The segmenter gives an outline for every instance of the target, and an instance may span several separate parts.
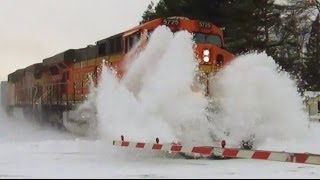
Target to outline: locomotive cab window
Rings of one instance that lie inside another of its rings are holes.
[[[213,44],[219,47],[222,47],[222,42],[220,36],[216,35],[209,34],[199,33],[194,33],[194,39],[196,43],[208,43]]]
[[[58,64],[60,68],[65,69],[67,69],[67,65],[66,67],[63,63],[60,63]]]
[[[140,34],[138,33],[134,33],[136,34],[133,34],[126,38],[126,52],[130,51],[130,49],[138,43],[140,38]]]
[[[115,39],[115,53],[118,53],[122,51],[122,47],[121,38],[122,40],[121,36],[117,37]]]
[[[58,75],[59,74],[59,70],[58,67],[54,66],[49,68],[51,75]]]
[[[106,43],[102,43],[98,45],[98,55],[101,56],[106,55]]]
[[[109,39],[108,44],[109,42],[110,48],[110,54],[114,53],[115,51],[115,46],[114,39]]]

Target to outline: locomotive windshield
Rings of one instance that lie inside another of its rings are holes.
[[[196,43],[209,43],[219,46],[217,47],[222,47],[222,43],[221,39],[219,35],[206,34],[202,33],[194,33],[194,39]]]

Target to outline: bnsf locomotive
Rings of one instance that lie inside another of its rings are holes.
[[[199,59],[199,67],[205,74],[209,74],[232,60],[234,55],[224,50],[223,34],[220,28],[211,23],[197,20],[192,20],[182,17],[172,17],[168,18],[161,18],[143,23],[127,31],[115,35],[102,40],[97,41],[95,45],[90,45],[84,48],[76,49],[70,49],[42,60],[41,62],[16,71],[8,75],[8,82],[1,82],[2,104],[10,114],[14,108],[19,108],[23,109],[24,116],[48,122],[57,127],[65,127],[64,120],[71,121],[69,117],[69,112],[73,110],[86,99],[89,92],[90,80],[91,78],[96,86],[98,84],[102,65],[110,66],[118,72],[119,78],[126,73],[123,62],[127,54],[144,33],[150,33],[159,26],[164,25],[170,28],[174,32],[181,30],[186,30],[194,35],[194,39],[196,44],[195,53]]]

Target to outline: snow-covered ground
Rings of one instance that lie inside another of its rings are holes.
[[[21,119],[16,119],[8,118],[1,113],[0,120],[1,125],[0,130],[0,178],[320,178],[320,166],[259,160],[242,160],[238,159],[228,160],[187,160],[177,156],[173,157],[164,157],[158,154],[153,155],[151,152],[138,151],[112,146],[110,141],[85,138],[86,137],[78,137],[74,135]],[[303,141],[289,142],[286,146],[285,142],[280,142],[268,143],[279,150],[297,150],[301,152],[316,152],[320,153],[320,146],[317,139],[320,137],[320,124],[310,124],[311,136]]]
[[[20,118],[18,119],[6,117],[2,111],[0,114],[0,178],[262,178],[320,178],[320,166],[279,162],[275,162],[260,160],[186,160],[177,156],[171,158],[162,156],[158,154],[154,155],[150,152],[130,150],[112,146],[110,141],[80,137],[61,131],[30,121]],[[294,150],[300,152],[307,152],[320,153],[320,148],[318,139],[320,136],[320,124],[316,123],[310,123],[310,132],[305,138],[296,141],[286,142],[267,142],[264,148],[268,148],[276,150]]]

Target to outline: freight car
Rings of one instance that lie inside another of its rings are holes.
[[[186,30],[194,34],[195,43],[197,44],[195,52],[199,59],[199,67],[206,75],[228,63],[233,59],[233,55],[224,49],[223,33],[218,27],[211,23],[198,20],[192,20],[182,17],[171,17],[169,18],[161,18],[143,23],[129,30],[101,40],[97,41],[95,45],[90,45],[84,48],[76,49],[70,49],[45,59],[40,63],[32,65],[24,69],[18,70],[8,75],[8,81],[5,86],[6,92],[6,99],[4,103],[8,112],[17,107],[22,108],[25,116],[48,122],[55,126],[61,128],[66,126],[66,122],[71,122],[75,119],[70,118],[70,114],[75,108],[85,100],[89,92],[90,77],[96,86],[99,82],[99,78],[102,65],[107,65],[112,67],[118,72],[119,78],[125,73],[124,62],[125,57],[132,48],[145,33],[150,34],[153,30],[159,26],[164,25],[168,27],[174,32],[181,30]]]

